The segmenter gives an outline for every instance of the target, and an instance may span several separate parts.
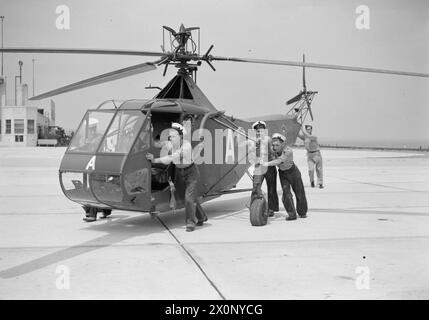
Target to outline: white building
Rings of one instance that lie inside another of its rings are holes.
[[[16,97],[15,101],[8,100],[6,96],[6,78],[0,76],[0,146],[37,146],[38,137],[42,137],[47,135],[50,127],[55,126],[55,104],[52,100],[36,101],[28,101],[28,88],[26,84],[18,84],[16,90]]]

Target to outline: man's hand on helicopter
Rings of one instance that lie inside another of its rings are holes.
[[[253,161],[253,165],[256,167],[263,166],[267,166],[267,162],[266,162],[262,159],[256,159]]]
[[[260,166],[267,167],[268,166],[268,162],[267,162],[262,159],[260,159],[258,163]]]
[[[146,159],[151,162],[153,162],[154,158],[154,155],[150,153],[147,153],[146,155]]]

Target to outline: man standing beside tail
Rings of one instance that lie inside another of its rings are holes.
[[[312,135],[312,125],[302,125],[301,131],[297,136],[304,141],[304,145],[307,151],[307,158],[309,178],[310,178],[311,187],[315,187],[314,178],[314,171],[316,168],[317,182],[319,188],[324,188],[323,183],[323,167],[322,158],[319,145],[318,143],[317,136]]]

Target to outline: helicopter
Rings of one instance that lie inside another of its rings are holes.
[[[65,196],[83,207],[85,214],[101,212],[104,218],[109,216],[113,210],[127,210],[155,214],[184,208],[184,181],[169,167],[163,171],[161,177],[153,175],[152,163],[146,159],[147,152],[158,156],[160,151],[153,144],[172,123],[188,123],[197,137],[191,141],[193,147],[207,138],[204,132],[213,136],[217,129],[227,133],[220,139],[227,140],[241,135],[246,139],[253,139],[245,132],[251,128],[252,119],[238,119],[215,107],[196,84],[198,67],[204,62],[215,72],[214,61],[250,63],[303,67],[303,90],[285,103],[293,106],[286,114],[272,115],[257,118],[266,122],[269,135],[278,132],[286,136],[287,145],[293,145],[308,113],[313,120],[311,104],[317,91],[307,91],[305,79],[305,67],[423,77],[429,77],[429,74],[379,69],[312,63],[306,62],[303,55],[303,62],[211,56],[212,44],[204,54],[200,53],[200,27],[186,27],[182,24],[178,31],[163,25],[163,39],[162,52],[94,49],[28,48],[0,48],[1,52],[96,54],[145,56],[158,57],[156,61],[142,63],[99,75],[35,96],[29,100],[38,100],[118,79],[155,70],[160,66],[164,66],[164,77],[169,66],[177,67],[177,73],[152,99],[108,100],[93,109],[87,110],[77,129],[62,159],[59,169],[59,183]],[[237,189],[236,185],[246,173],[251,177],[249,170],[251,164],[234,156],[233,161],[205,162],[198,164],[201,176],[198,187],[200,204],[226,194],[252,191],[249,189]],[[265,197],[254,200],[250,207],[250,220],[252,225],[261,226],[267,223],[267,209]],[[214,144],[206,146],[212,153],[228,154],[228,144],[234,155],[238,154],[238,143],[222,143],[219,151]],[[168,181],[167,176],[171,178],[173,185]],[[203,210],[199,203],[196,208]]]

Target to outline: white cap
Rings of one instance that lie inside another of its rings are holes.
[[[262,125],[263,125],[266,130],[266,128],[267,126],[265,122],[263,121],[256,121],[258,122],[254,122],[252,125],[252,129],[255,129],[257,126]]]
[[[176,130],[181,134],[184,135],[186,134],[186,130],[185,129],[181,124],[177,123],[172,123],[171,128],[172,128]]]
[[[90,116],[88,124],[90,125],[88,126],[95,126],[99,123],[98,119],[94,118],[91,118]]]
[[[272,137],[272,139],[278,139],[282,141],[283,142],[287,141],[286,140],[286,137],[283,135],[279,133],[274,133]]]

